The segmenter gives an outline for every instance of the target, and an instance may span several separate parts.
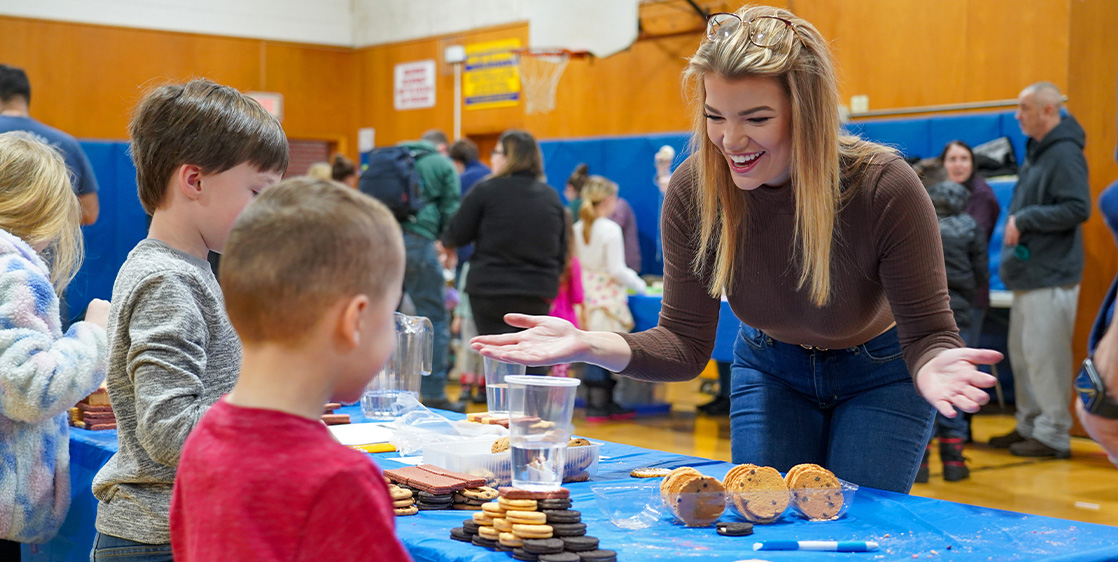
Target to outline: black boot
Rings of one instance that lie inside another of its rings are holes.
[[[929,480],[929,459],[931,447],[931,442],[926,446],[915,480],[916,483],[927,483]]]
[[[943,470],[944,480],[950,482],[960,481],[969,478],[969,469],[966,465],[963,450],[964,445],[963,438],[940,438],[940,454],[943,465]]]

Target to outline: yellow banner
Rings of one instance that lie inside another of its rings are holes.
[[[520,103],[520,76],[516,55],[511,50],[520,48],[520,39],[510,39],[466,45],[467,56],[463,82],[463,95],[466,109],[485,109],[514,106]]]

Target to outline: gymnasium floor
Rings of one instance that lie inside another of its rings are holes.
[[[1033,460],[1011,456],[1008,451],[992,449],[983,445],[990,437],[1008,432],[1014,427],[1013,415],[983,414],[974,416],[972,428],[976,444],[968,446],[965,452],[971,472],[970,479],[949,484],[942,479],[942,469],[934,446],[931,462],[931,477],[928,484],[915,484],[912,494],[980,506],[1101,524],[1118,525],[1118,470],[1109,462],[1099,446],[1089,439],[1072,437],[1072,458],[1068,460]],[[575,433],[582,436],[726,461],[730,461],[729,418],[696,415],[694,407],[709,400],[710,396],[699,392],[700,380],[666,384],[666,399],[674,405],[671,415],[638,418],[630,421],[589,424],[583,421],[581,409],[575,412]],[[485,411],[485,405],[470,404],[468,411]],[[451,388],[449,394],[453,397],[458,389]]]

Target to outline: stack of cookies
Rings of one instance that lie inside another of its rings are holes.
[[[832,472],[816,464],[801,464],[793,467],[788,471],[784,479],[791,493],[793,506],[805,517],[812,520],[831,520],[837,518],[842,512],[844,498],[841,483]]]
[[[485,478],[479,478],[446,470],[432,465],[419,465],[417,466],[383,471],[384,476],[397,487],[409,491],[415,503],[414,508],[420,510],[475,509],[483,503],[496,496],[496,491],[485,486]],[[456,496],[462,496],[462,501],[456,501]],[[409,515],[414,513],[404,513],[396,512],[400,515]],[[471,500],[474,506],[470,506]]]
[[[337,425],[350,424],[351,422],[349,414],[336,414],[335,410],[341,407],[341,403],[328,403],[324,405],[324,412],[320,419],[327,425]]]
[[[672,511],[679,520],[689,527],[699,527],[712,525],[722,514],[725,509],[725,488],[718,479],[702,474],[692,467],[682,467],[674,470],[661,482],[660,490],[664,502]]]
[[[784,479],[777,470],[771,467],[763,467],[750,464],[743,464],[732,468],[723,479],[723,484],[729,496],[731,506],[738,515],[753,523],[770,523],[778,519],[785,511],[789,504],[789,491]]]
[[[462,510],[481,511],[483,505],[498,497],[498,490],[487,486],[475,487],[467,488],[454,492],[452,509]]]
[[[385,480],[388,486],[389,494],[393,501],[394,515],[401,516],[415,515],[419,511],[415,504],[414,491],[397,485],[393,483],[386,476]]]
[[[498,500],[483,505],[483,511],[464,521],[463,526],[450,530],[453,539],[497,550],[510,552],[515,560],[551,562],[578,562],[592,559],[596,562],[615,562],[617,553],[598,549],[598,538],[586,536],[586,525],[581,522],[581,513],[570,508],[569,490],[563,489],[552,492],[533,492],[508,487],[500,489]]]
[[[69,423],[74,427],[92,430],[101,430],[116,429],[117,425],[115,416],[107,392],[104,388],[100,388],[80,402],[74,407],[69,409],[68,414]]]

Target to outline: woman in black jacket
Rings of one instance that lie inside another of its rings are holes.
[[[547,315],[551,301],[555,298],[568,244],[563,207],[555,189],[539,180],[543,177],[542,157],[536,140],[526,131],[508,130],[500,136],[491,160],[494,175],[473,187],[465,198],[441,239],[446,251],[474,242],[475,246],[466,283],[466,290],[479,335],[488,335],[520,331],[504,323],[505,313]]]

